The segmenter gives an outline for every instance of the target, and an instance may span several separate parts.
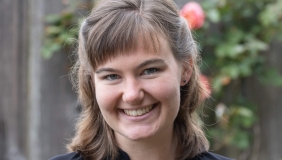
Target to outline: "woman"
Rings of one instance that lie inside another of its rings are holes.
[[[209,144],[195,118],[195,111],[202,101],[201,95],[205,92],[199,82],[199,72],[197,64],[198,54],[196,46],[186,22],[179,14],[177,7],[172,0],[102,0],[82,24],[79,33],[79,47],[78,52],[79,56],[77,64],[74,70],[77,77],[77,85],[80,101],[83,107],[76,130],[76,135],[68,146],[71,153],[55,157],[51,160],[102,160],[106,159],[117,160],[121,159],[128,160],[173,160],[177,159],[184,160],[192,159],[197,160],[218,159],[223,160],[227,158],[208,152]]]

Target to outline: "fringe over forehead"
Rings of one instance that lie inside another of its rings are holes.
[[[165,5],[158,0],[152,1],[140,0],[138,1],[124,2],[117,0],[111,0],[104,2],[102,1],[97,8],[94,8],[89,16],[81,26],[80,35],[80,39],[82,39],[84,43],[80,43],[85,55],[79,55],[81,60],[88,64],[95,71],[99,65],[111,58],[120,54],[125,54],[132,53],[140,47],[146,52],[154,53],[160,51],[161,46],[160,41],[161,37],[168,41],[169,44],[172,45],[171,41],[174,37],[168,37],[170,30],[178,30],[180,29],[175,27],[180,25],[170,24],[173,23],[181,23],[178,21],[175,22],[171,20],[178,16],[177,8],[171,2],[171,5]],[[162,12],[167,11],[171,13],[165,14],[173,17],[164,17]],[[172,50],[175,47],[171,46]]]

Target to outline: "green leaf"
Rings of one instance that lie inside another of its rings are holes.
[[[234,64],[230,64],[225,66],[221,69],[221,70],[223,74],[227,75],[233,79],[235,79],[239,77],[240,73],[240,67],[239,69],[238,65]]]
[[[270,70],[266,70],[262,75],[259,75],[259,79],[262,83],[267,84],[268,84],[280,87],[282,86],[282,75],[275,69],[268,69]]]
[[[50,43],[50,41],[46,41],[43,47],[42,48],[41,52],[43,57],[43,58],[48,59],[52,57],[50,56],[54,55],[52,54],[60,50],[62,47],[60,44],[54,43]]]
[[[232,121],[229,122],[233,124],[233,128],[235,126],[241,127],[241,126],[245,128],[250,128],[253,124],[255,120],[255,118],[254,111],[250,109],[245,106],[233,106],[229,108],[232,115]]]
[[[50,50],[46,48],[42,48],[41,52],[42,56],[44,59],[48,59],[52,57],[51,56],[53,55],[53,52]]]
[[[247,33],[243,33],[245,32],[241,30],[236,27],[232,27],[229,31],[228,29],[227,36],[227,42],[225,43],[229,43],[228,42],[234,45],[239,44],[240,44],[243,39],[245,38],[246,34]]]
[[[47,28],[46,26],[45,32],[46,30],[46,34],[50,36],[54,35],[59,34],[63,31],[63,28],[62,27],[54,26],[48,26]]]
[[[210,21],[214,23],[218,23],[220,20],[221,19],[219,11],[216,9],[210,9],[209,11],[208,9],[206,16],[207,14],[207,16],[210,20]]]
[[[74,13],[72,12],[65,12],[63,13],[62,13],[61,17],[62,15],[62,20],[67,21],[73,20],[71,19],[74,17]]]
[[[268,49],[268,44],[258,39],[252,38],[251,38],[247,40],[246,45],[246,49],[253,53],[255,52],[256,53],[260,51],[264,51]]]
[[[225,57],[231,58],[234,59],[245,51],[245,49],[243,45],[235,44],[224,44],[222,45],[221,45],[217,48],[216,53],[217,56],[222,58]]]
[[[50,47],[49,49],[53,52],[54,52],[58,51],[62,48],[60,44],[53,43]]]
[[[243,59],[242,59],[240,63],[238,65],[240,72],[240,76],[242,77],[246,77],[251,75],[252,73],[253,75],[253,71],[252,67],[257,63],[258,63],[259,60],[254,58],[245,58]]]
[[[237,114],[238,114],[244,117],[252,117],[253,116],[253,112],[249,109],[245,107],[238,107],[236,108]]]
[[[214,78],[212,82],[213,92],[217,93],[221,91],[223,85],[222,84],[222,80],[221,76],[218,76],[214,77]]]
[[[233,141],[232,139],[232,144],[233,144],[239,148],[241,149],[245,149],[249,147],[250,143],[250,141],[247,133],[240,131],[242,132],[237,132],[234,136]]]
[[[45,18],[45,22],[51,24],[56,24],[60,22],[61,20],[61,15],[59,14],[49,14],[51,15],[47,15]]]
[[[261,22],[265,27],[273,25],[278,25],[282,16],[282,11],[281,13],[282,7],[282,1],[277,1],[273,3],[267,5],[265,10],[264,11],[260,13],[259,17]]]

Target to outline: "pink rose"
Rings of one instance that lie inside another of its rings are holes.
[[[205,17],[204,12],[201,6],[196,2],[188,2],[188,3],[184,5],[180,12],[180,15],[184,17],[188,22],[190,29],[197,29],[201,27],[204,23]]]

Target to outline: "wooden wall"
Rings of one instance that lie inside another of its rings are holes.
[[[278,160],[282,159],[282,135],[281,137],[282,131],[282,87],[277,87],[269,85],[264,85],[260,83],[258,79],[254,78],[249,78],[245,86],[247,95],[246,95],[257,107],[259,116],[258,124],[254,131],[256,133],[255,142],[255,146],[257,149],[253,152],[253,156],[260,160],[267,160],[265,159],[274,160]],[[270,68],[276,68],[282,75],[282,62],[281,64],[282,56],[282,42],[275,42],[275,41],[271,43],[271,47],[269,51],[265,53],[266,62],[267,62],[266,66]]]
[[[70,83],[68,75],[70,64],[69,53],[57,53],[49,60],[42,59],[40,53],[44,28],[44,16],[51,13],[60,13],[65,7],[60,0],[50,0],[46,1],[42,0],[2,0],[0,3],[0,45],[1,49],[0,54],[0,131],[0,159],[9,160],[32,160],[47,159],[57,154],[66,152],[65,145],[73,133],[75,119],[78,113],[76,108],[77,104],[77,99]]]
[[[1,36],[0,45],[0,119],[0,159],[16,159],[18,160],[25,159],[27,139],[27,128],[26,126],[28,109],[27,104],[28,84],[27,80],[28,74],[27,68],[28,62],[28,46],[27,9],[27,4],[25,0],[12,1],[8,0],[2,0],[0,3],[0,38]]]

